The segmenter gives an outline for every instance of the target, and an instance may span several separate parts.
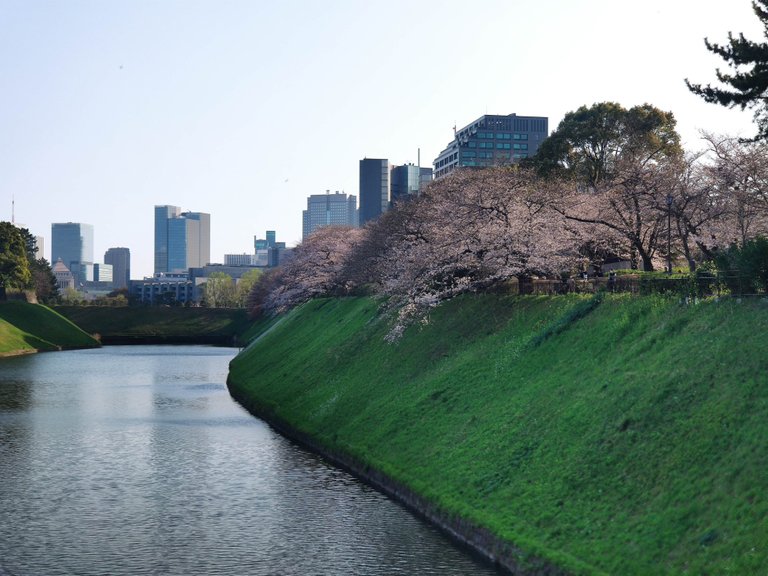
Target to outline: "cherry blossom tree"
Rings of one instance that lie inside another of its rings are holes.
[[[709,161],[705,168],[710,192],[723,204],[723,212],[712,232],[708,241],[711,246],[726,247],[733,243],[742,245],[754,237],[768,233],[768,143],[763,141],[755,142],[746,142],[734,137],[714,135],[704,132],[703,139],[707,146]]]
[[[403,208],[403,212],[387,221],[386,248],[376,262],[381,291],[399,311],[399,328],[416,319],[424,319],[429,309],[443,301],[462,293],[486,289],[512,277],[556,274],[572,268],[578,259],[578,244],[573,229],[561,215],[550,207],[554,190],[530,171],[513,166],[474,170],[459,170],[433,184],[419,199]]]
[[[326,226],[318,229],[294,249],[292,258],[280,270],[276,276],[272,276],[269,280],[275,283],[260,305],[262,310],[274,313],[281,313],[314,297],[346,294],[352,287],[343,274],[347,258],[363,234],[363,230],[338,226]]]

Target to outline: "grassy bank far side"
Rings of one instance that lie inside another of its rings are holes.
[[[426,497],[443,510],[490,529],[497,536],[574,573],[648,574],[754,574],[768,564],[768,359],[762,334],[768,329],[768,305],[763,301],[713,301],[687,307],[658,297],[635,298],[623,295],[593,301],[580,297],[467,296],[438,307],[427,326],[410,328],[396,345],[385,344],[386,322],[377,316],[377,305],[369,299],[318,300],[295,310],[241,353],[231,364],[230,385],[235,395],[263,414],[283,420],[330,451],[342,451]]]
[[[98,342],[70,321],[46,306],[18,301],[0,302],[0,356],[52,350],[94,347],[99,346]]]
[[[244,309],[225,309],[170,307],[109,307],[87,306],[59,306],[54,309],[91,334],[97,335],[103,344],[210,344],[236,346],[243,342],[242,336],[252,325]]]

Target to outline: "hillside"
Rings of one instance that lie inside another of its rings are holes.
[[[200,344],[237,345],[241,335],[252,326],[244,309],[193,308],[179,307],[109,307],[87,306],[57,306],[56,310],[89,333],[98,335],[102,343],[109,344]]]
[[[317,300],[290,313],[254,342],[231,363],[230,390],[250,410],[375,481],[398,493],[424,511],[528,573],[544,573],[538,557],[573,574],[756,574],[768,564],[768,357],[763,336],[768,328],[768,304],[765,300],[708,302],[687,306],[661,298],[618,295],[601,300],[578,296],[556,297],[467,296],[436,308],[428,325],[409,329],[395,346],[384,343],[388,320],[377,315],[377,305],[369,299]],[[489,540],[479,527],[486,528],[498,541]]]
[[[98,347],[98,342],[68,320],[45,306],[18,301],[0,302],[0,356],[11,355],[68,348]]]

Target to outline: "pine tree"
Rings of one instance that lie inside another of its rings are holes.
[[[709,51],[721,57],[733,72],[729,73],[716,69],[717,80],[730,88],[713,87],[709,85],[693,84],[686,78],[685,83],[691,91],[700,96],[706,101],[728,107],[739,107],[743,110],[747,108],[754,109],[754,118],[759,132],[751,141],[768,140],[768,42],[754,42],[745,38],[742,32],[737,37],[728,32],[728,44],[723,45],[709,42],[705,37],[705,45]],[[768,0],[754,0],[751,6],[764,27],[764,35],[768,40]]]

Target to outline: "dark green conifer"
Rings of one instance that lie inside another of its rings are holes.
[[[768,140],[768,42],[756,42],[746,39],[742,32],[737,37],[728,32],[728,43],[723,45],[711,42],[705,38],[705,44],[708,50],[722,58],[730,69],[730,74],[716,69],[716,77],[726,87],[714,87],[710,85],[693,84],[686,78],[685,83],[691,91],[700,96],[706,101],[728,107],[739,107],[743,110],[747,108],[754,109],[754,118],[759,132],[752,140]],[[764,35],[768,40],[768,0],[753,0],[752,5],[755,13],[762,23],[764,30]]]

